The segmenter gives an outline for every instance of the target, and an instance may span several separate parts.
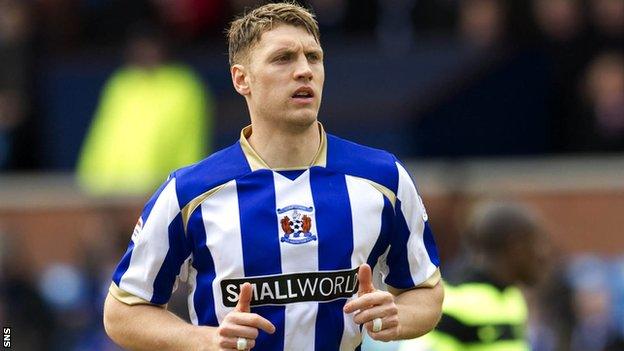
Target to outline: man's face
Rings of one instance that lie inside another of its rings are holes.
[[[290,25],[279,25],[272,29],[262,34],[260,41],[250,50],[248,59],[244,66],[246,90],[236,89],[246,97],[251,112],[256,118],[299,126],[308,126],[316,121],[321,100],[324,80],[323,51],[314,37],[303,28]]]
[[[545,276],[549,268],[550,246],[548,240],[539,233],[530,233],[525,236],[524,240],[518,241],[514,243],[507,254],[507,258],[516,274],[516,280],[529,286],[536,284]]]

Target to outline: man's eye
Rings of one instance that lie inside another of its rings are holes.
[[[320,55],[316,54],[308,54],[307,57],[308,55],[308,60],[310,60],[312,62],[316,62],[320,60]]]
[[[278,56],[275,60],[275,61],[280,62],[287,62],[290,58],[290,56],[288,55],[280,55],[282,56]]]

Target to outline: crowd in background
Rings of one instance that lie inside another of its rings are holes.
[[[419,43],[450,39],[487,54],[473,76],[482,78],[501,67],[499,63],[520,55],[530,55],[539,63],[529,69],[549,69],[542,96],[548,111],[541,126],[550,143],[539,152],[546,153],[594,152],[624,152],[624,0],[311,0],[306,2],[317,13],[323,39],[344,45],[360,39],[374,41],[391,55],[401,55]],[[226,51],[223,30],[234,15],[259,2],[248,0],[0,0],[0,170],[46,170],[40,143],[42,107],[38,88],[43,62],[51,57],[68,62],[89,53],[118,49],[125,45],[128,32],[139,22],[155,25],[165,32],[174,52],[218,50],[220,55]],[[110,274],[126,243],[95,248],[102,243],[94,241],[92,260],[78,267],[61,265],[51,266],[40,276],[30,279],[20,271],[20,258],[11,256],[13,242],[0,242],[0,321],[11,320],[16,330],[29,330],[32,349],[51,349],[48,345],[57,345],[57,350],[115,350],[101,329],[101,304],[110,280]],[[562,265],[557,286],[537,292],[536,303],[556,300],[559,304],[540,305],[542,313],[531,317],[531,341],[536,351],[556,350],[562,336],[572,350],[604,350],[624,333],[624,258],[606,258],[587,256]],[[436,116],[449,97],[471,82],[461,81],[432,92],[433,102],[412,115],[417,135],[439,133],[436,123],[418,114]],[[426,148],[424,152],[407,152],[406,156],[455,156]],[[488,118],[476,121],[476,128],[487,128]],[[484,154],[499,154],[498,150],[485,150]],[[557,329],[552,327],[554,319],[558,321]],[[559,318],[563,310],[568,317]]]
[[[534,151],[540,153],[624,151],[624,3],[620,0],[360,0],[313,0],[306,2],[318,14],[323,40],[345,46],[359,38],[374,42],[391,55],[399,55],[423,42],[449,38],[487,53],[475,75],[481,78],[496,71],[498,61],[520,54],[532,56],[528,70],[538,71],[545,77],[536,88],[546,90],[534,99],[542,99],[548,110],[538,125],[547,140],[547,145]],[[175,53],[210,49],[225,53],[224,29],[233,16],[259,2],[252,0],[139,0],[130,2],[115,0],[1,0],[0,5],[0,142],[0,169],[41,169],[47,166],[41,159],[41,117],[47,112],[41,104],[41,89],[36,89],[50,57],[70,62],[90,53],[94,55],[123,46],[129,30],[138,22],[147,21],[160,27],[166,33]],[[422,109],[412,113],[415,135],[423,139],[447,135],[445,125],[455,123],[428,121]],[[433,148],[414,146],[401,153],[407,156],[456,156],[436,143]],[[430,94],[436,97],[428,111],[448,104],[448,99],[464,82],[454,82]],[[495,123],[484,114],[473,123],[490,133],[488,125]],[[496,154],[496,149],[476,151],[469,149],[460,156]],[[532,134],[536,144],[540,144],[539,131]],[[528,83],[518,89],[537,89]],[[460,106],[469,111],[471,106]]]

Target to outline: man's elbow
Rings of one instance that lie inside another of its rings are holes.
[[[442,308],[444,297],[444,289],[442,283],[440,282],[433,287],[419,288],[407,291],[406,295],[400,294],[401,303],[412,307],[405,310],[409,316],[405,321],[409,321],[404,329],[401,333],[400,339],[411,339],[416,338],[428,333],[436,327],[442,316]],[[402,296],[406,297],[404,300]]]
[[[436,310],[437,314],[435,320],[435,322],[430,331],[434,329],[440,321],[442,317],[443,313],[443,305],[445,293],[444,292],[444,288],[442,282],[438,282],[438,283],[434,289],[435,289],[434,300],[434,305],[435,305],[437,309]]]
[[[440,321],[442,317],[443,311],[444,291],[443,284],[440,282],[435,286],[431,288],[430,303],[431,309],[429,323],[423,332],[421,332],[419,336],[423,335],[430,332],[437,326]]]

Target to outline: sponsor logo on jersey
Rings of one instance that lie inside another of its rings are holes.
[[[227,307],[235,307],[239,298],[240,288],[246,281],[252,285],[252,293],[251,306],[270,305],[281,305],[290,303],[315,301],[316,302],[327,302],[342,298],[351,298],[358,289],[358,282],[357,278],[358,268],[347,270],[312,272],[252,277],[222,280],[220,284],[223,298],[223,304]]]
[[[312,217],[314,212],[313,207],[309,207],[298,205],[291,205],[286,207],[277,209],[277,213],[280,219],[280,226],[282,231],[281,242],[284,242],[292,244],[303,244],[317,239],[317,236],[311,232],[312,228]]]

